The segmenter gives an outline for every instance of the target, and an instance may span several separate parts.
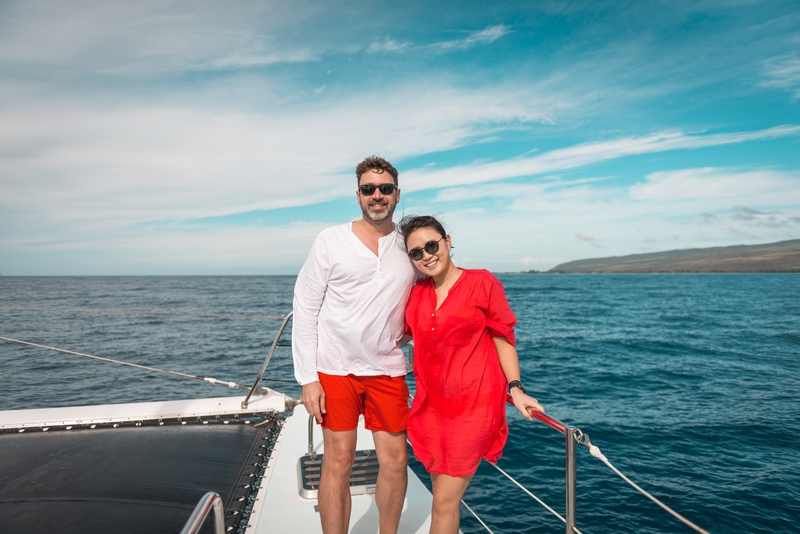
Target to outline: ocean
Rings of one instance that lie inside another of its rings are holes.
[[[499,275],[519,322],[517,334],[524,383],[552,416],[583,430],[617,468],[677,511],[712,533],[800,532],[800,274],[667,274],[663,275]],[[111,310],[247,316],[284,314],[290,311],[294,276],[197,277],[0,277],[0,336],[251,385],[281,321],[243,317],[197,317],[14,310],[7,307]],[[232,389],[0,341],[0,364],[4,372],[0,407],[11,409],[175,399],[242,394]],[[584,534],[692,532],[620,479],[581,446],[577,451],[577,526]],[[561,514],[564,510],[564,439],[558,432],[509,411],[510,437],[499,465]],[[464,499],[495,532],[564,532],[563,524],[484,461]],[[267,368],[265,385],[296,397],[300,389],[293,380],[290,348],[280,347]],[[464,509],[461,528],[466,534],[485,531]],[[412,460],[412,467],[427,482],[423,468]]]

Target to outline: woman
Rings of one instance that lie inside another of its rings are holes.
[[[508,432],[505,415],[505,401],[510,401],[528,419],[532,419],[529,410],[545,411],[536,400],[526,394],[521,382],[513,328],[516,319],[508,304],[501,283],[489,271],[460,269],[450,259],[451,239],[437,219],[430,216],[406,217],[399,225],[409,256],[420,271],[429,277],[419,281],[412,290],[406,311],[407,334],[413,336],[415,347],[414,372],[417,390],[409,415],[408,434],[416,458],[423,463],[431,476],[433,488],[431,533],[457,533],[460,521],[460,502],[482,458],[494,463],[500,458]]]

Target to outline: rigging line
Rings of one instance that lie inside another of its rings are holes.
[[[611,464],[606,457],[602,454],[597,446],[591,444],[587,437],[586,442],[580,442],[588,447],[592,456],[599,459],[610,468],[625,481],[644,495],[682,522],[694,530],[703,534],[709,534],[707,531],[696,525],[676,512],[636,484]]]
[[[202,381],[212,384],[218,384],[232,388],[250,390],[248,386],[239,385],[234,382],[228,382],[209,377],[205,377],[167,370],[157,368],[93,355],[78,352],[15,339],[0,336],[0,340],[8,341],[55,351],[70,354],[81,356],[107,362],[119,364],[156,372],[160,372],[181,377]]]
[[[552,508],[545,503],[517,481],[501,468],[495,464],[490,462],[486,462],[494,467],[526,493],[544,507],[557,517],[563,522],[566,523],[566,520]]]
[[[494,534],[493,532],[484,522],[472,509],[462,498],[461,502],[466,508],[490,534]]]
[[[284,319],[286,315],[247,315],[225,314],[198,314],[187,313],[153,312],[129,311],[94,309],[67,309],[44,307],[22,307],[0,306],[0,309],[27,311],[50,311],[76,313],[90,313],[107,314],[130,315],[148,315],[171,316],[194,317],[213,317],[246,319]]]

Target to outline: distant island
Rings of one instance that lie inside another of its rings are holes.
[[[779,272],[800,272],[800,239],[761,245],[746,245],[680,250],[602,258],[585,259],[563,263],[551,269],[548,273],[756,273]]]

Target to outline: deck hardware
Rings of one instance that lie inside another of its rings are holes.
[[[216,492],[207,492],[200,500],[196,506],[181,532],[181,534],[198,534],[207,516],[212,512],[213,528],[214,534],[221,534],[224,530],[224,511],[221,497]]]
[[[252,395],[255,391],[259,383],[262,379],[264,373],[274,352],[287,325],[289,320],[293,316],[293,312],[289,312],[284,318],[271,347],[254,382],[242,404],[242,409],[246,409]]]

